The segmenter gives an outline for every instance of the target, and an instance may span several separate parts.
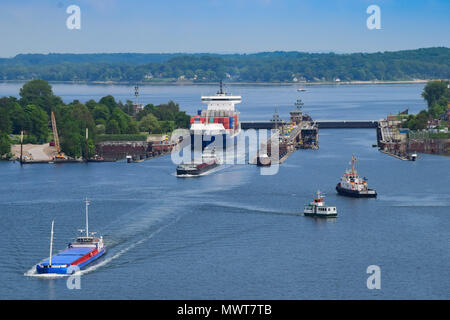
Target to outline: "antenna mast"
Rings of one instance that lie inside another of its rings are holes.
[[[276,122],[275,123],[275,130],[278,130],[278,124],[280,120],[280,118],[278,113],[278,109],[279,108],[275,107],[275,110],[272,121]]]
[[[135,87],[135,91],[136,105],[137,107],[138,103],[139,91],[139,87],[137,84]]]
[[[356,159],[354,155],[352,155],[352,174],[356,173],[355,172],[355,167]]]
[[[54,220],[52,220],[51,232],[50,247],[49,265],[50,267],[52,264],[52,252],[53,242],[54,226]]]
[[[219,83],[220,88],[218,94],[223,94],[224,93],[223,90],[223,84],[221,79]]]

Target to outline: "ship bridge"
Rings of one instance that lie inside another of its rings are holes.
[[[242,99],[241,96],[234,95],[230,95],[226,94],[223,90],[222,82],[220,82],[220,88],[216,95],[212,96],[201,96],[201,102],[207,104],[207,110],[212,111],[229,111],[233,112],[235,109],[235,104],[241,103]]]

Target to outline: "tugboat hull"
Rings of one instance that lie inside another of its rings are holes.
[[[340,183],[336,186],[336,190],[340,195],[345,196],[357,198],[376,198],[377,194],[375,190],[371,189],[369,189],[366,191],[351,190],[340,187]]]

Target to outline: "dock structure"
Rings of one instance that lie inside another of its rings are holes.
[[[299,99],[296,103],[296,109],[290,112],[290,122],[285,122],[280,119],[276,110],[273,118],[266,127],[257,129],[275,129],[275,132],[267,141],[262,143],[256,157],[248,162],[251,164],[260,164],[265,161],[261,161],[262,158],[268,158],[270,159],[269,163],[282,163],[297,149],[318,149],[318,127],[317,123],[313,121],[309,115],[303,113],[302,108],[304,103]],[[276,156],[276,152],[272,152],[272,146],[278,147],[278,157]]]
[[[378,126],[378,121],[374,120],[319,120],[315,122],[319,129],[354,129],[371,128],[376,129]],[[268,129],[266,130],[274,129],[274,121],[244,121],[240,123],[243,130],[252,129]],[[288,122],[280,121],[280,125],[286,125]]]
[[[401,120],[392,119],[386,118],[388,119],[382,119],[378,121],[377,132],[377,144],[379,148],[380,152],[387,154],[401,160],[412,160],[410,155],[407,149],[407,135],[400,133],[399,126],[401,124]]]

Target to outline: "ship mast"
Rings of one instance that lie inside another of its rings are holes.
[[[53,242],[54,226],[54,220],[52,220],[51,232],[50,247],[49,265],[50,267],[52,264],[52,252]]]
[[[89,235],[88,226],[88,210],[89,202],[87,198],[86,199],[86,237],[90,236]]]
[[[352,157],[352,173],[354,176],[355,172],[355,168],[356,158],[353,154]]]

